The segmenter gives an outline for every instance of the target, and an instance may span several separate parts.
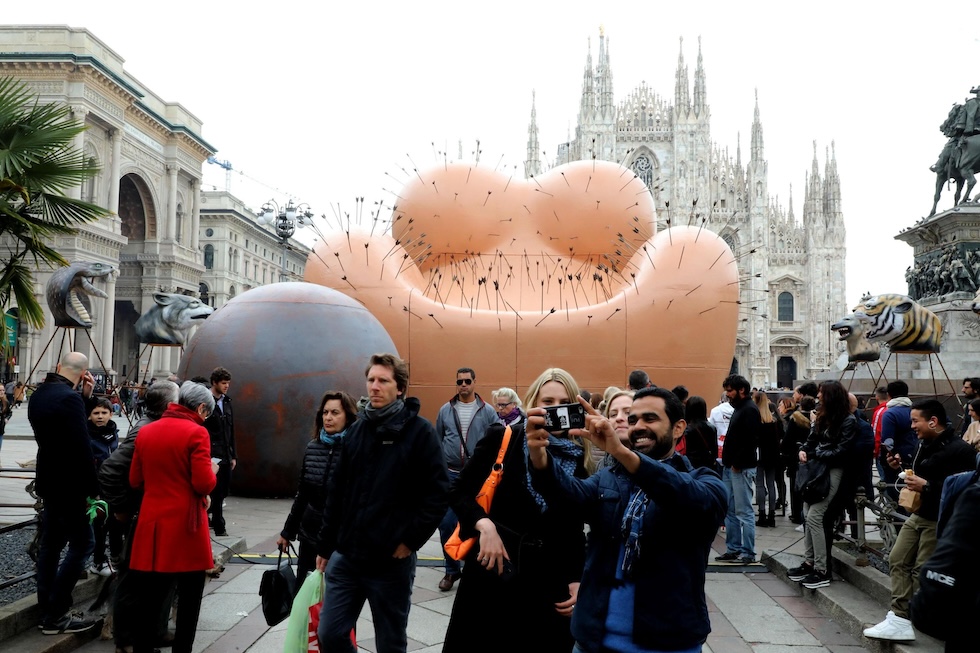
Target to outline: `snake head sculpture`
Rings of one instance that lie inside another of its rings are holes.
[[[91,307],[91,296],[107,298],[107,294],[93,285],[93,280],[119,274],[116,266],[106,263],[86,261],[77,261],[57,270],[51,276],[46,286],[46,299],[55,321],[55,327],[80,328],[92,328]]]

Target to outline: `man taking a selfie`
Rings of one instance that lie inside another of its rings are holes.
[[[629,417],[629,447],[621,441],[610,421],[596,412],[585,400],[579,400],[587,412],[585,429],[573,429],[570,434],[585,437],[617,461],[584,480],[568,475],[549,453],[544,408],[528,410],[527,442],[532,484],[548,501],[571,503],[582,512],[590,525],[588,555],[571,624],[576,653],[596,653],[607,650],[699,650],[710,630],[704,590],[706,561],[714,536],[727,511],[727,489],[714,471],[706,468],[693,468],[688,459],[675,452],[675,444],[685,431],[684,408],[676,396],[662,388],[643,388],[635,394]]]

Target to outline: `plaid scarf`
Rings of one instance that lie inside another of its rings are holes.
[[[569,439],[559,438],[553,435],[549,435],[549,440],[548,450],[557,465],[563,469],[570,476],[574,476],[577,468],[584,458],[584,452],[581,446]],[[530,465],[526,463],[526,487],[543,513],[548,508],[544,499],[534,488],[531,482]],[[522,438],[523,442],[524,461],[528,461],[528,450],[526,438]]]
[[[640,538],[642,534],[642,520],[649,501],[646,494],[641,488],[637,487],[631,496],[623,517],[622,526],[622,531],[625,542],[625,551],[621,571],[623,576],[631,576],[634,562],[639,558],[641,553],[640,544]],[[617,579],[621,577],[617,572]]]

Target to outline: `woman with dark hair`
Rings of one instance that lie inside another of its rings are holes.
[[[701,396],[693,395],[688,397],[685,408],[685,417],[687,424],[683,437],[686,447],[686,455],[694,468],[706,468],[718,471],[718,453],[717,430],[707,419],[708,411],[705,399]]]
[[[326,498],[328,480],[337,463],[340,453],[340,442],[349,426],[357,419],[356,404],[352,397],[343,391],[329,391],[322,397],[315,415],[313,433],[304,453],[298,489],[284,526],[277,541],[279,551],[286,551],[290,542],[298,538],[300,543],[298,554],[296,591],[298,592],[306,575],[316,567],[317,539],[322,523],[322,515]]]
[[[972,420],[962,438],[968,443],[972,445],[978,451],[980,451],[980,399],[974,399],[968,405],[968,414]]]
[[[807,396],[802,396],[799,407],[793,406],[791,401],[788,409],[781,403],[778,410],[784,419],[785,430],[783,440],[781,444],[781,454],[788,482],[788,488],[791,522],[800,525],[796,530],[803,532],[803,502],[795,483],[799,462],[799,452],[808,437],[812,423],[810,415],[816,406],[814,398]]]
[[[826,381],[821,384],[817,396],[818,408],[810,433],[799,453],[799,463],[805,463],[809,460],[819,460],[827,466],[830,479],[830,491],[824,499],[813,504],[803,504],[806,517],[804,536],[805,550],[804,561],[799,567],[791,569],[788,573],[790,580],[802,582],[804,587],[814,589],[828,586],[831,580],[824,524],[824,517],[840,486],[844,468],[848,457],[854,448],[858,432],[857,420],[851,412],[847,390],[838,381]]]

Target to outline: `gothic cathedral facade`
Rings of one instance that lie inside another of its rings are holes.
[[[587,57],[577,123],[572,141],[560,145],[553,165],[595,158],[623,163],[647,184],[657,208],[657,230],[676,224],[699,224],[719,234],[731,247],[739,263],[741,313],[732,367],[755,387],[792,387],[796,380],[812,379],[835,365],[841,348],[829,326],[849,312],[845,299],[845,231],[836,158],[831,146],[821,175],[815,144],[812,165],[806,180],[802,224],[794,217],[791,193],[788,211],[770,196],[758,99],[755,104],[749,158],[743,165],[740,143],[734,159],[710,137],[710,115],[700,43],[692,95],[681,43],[672,102],[643,83],[617,104],[614,99],[608,39],[600,32],[598,60],[594,65],[590,46]],[[532,101],[525,172],[528,178],[544,171],[539,148],[536,110]]]

